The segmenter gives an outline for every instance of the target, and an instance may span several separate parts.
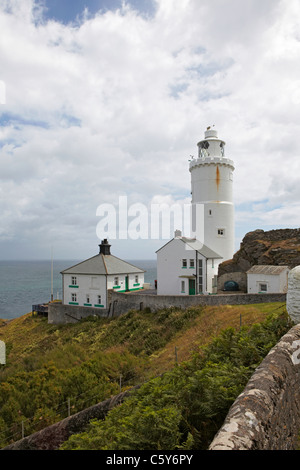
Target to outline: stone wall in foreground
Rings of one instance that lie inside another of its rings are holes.
[[[285,335],[269,353],[256,370],[242,393],[236,400],[229,411],[225,421],[210,446],[210,450],[295,450],[298,446],[297,439],[300,429],[300,325],[296,325]]]

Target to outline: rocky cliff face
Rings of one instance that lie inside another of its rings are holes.
[[[290,268],[300,265],[300,229],[281,229],[269,231],[256,230],[245,235],[239,250],[235,254],[232,260],[224,261],[219,267],[219,276],[227,273],[246,272],[252,265],[286,265]]]

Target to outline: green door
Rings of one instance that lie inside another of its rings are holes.
[[[195,295],[195,279],[189,279],[189,295]]]
[[[127,276],[125,276],[125,290],[128,291],[129,289],[129,277]]]

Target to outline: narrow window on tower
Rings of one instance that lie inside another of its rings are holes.
[[[217,232],[219,237],[224,237],[225,235],[225,229],[223,228],[218,228]]]
[[[213,210],[209,209],[208,214],[210,216],[212,216],[212,211]]]
[[[203,291],[203,260],[199,260],[198,273],[198,292],[200,295]]]

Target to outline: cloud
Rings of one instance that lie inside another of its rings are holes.
[[[235,0],[165,0],[156,0],[156,12],[149,18],[127,5],[118,10],[83,16],[76,24],[64,24],[46,17],[42,7],[34,8],[33,0],[0,0],[1,82],[5,87],[5,104],[0,104],[0,205],[2,214],[0,242],[23,240],[24,246],[39,246],[39,255],[51,244],[58,245],[59,257],[84,257],[87,249],[96,243],[96,207],[105,202],[117,204],[119,195],[127,195],[130,201],[148,204],[156,197],[170,197],[182,201],[190,197],[189,156],[197,151],[196,145],[208,125],[215,124],[220,136],[227,142],[226,155],[235,161],[234,192],[238,224],[248,218],[243,212],[243,204],[254,210],[248,217],[254,225],[261,220],[272,222],[275,209],[274,225],[286,224],[287,204],[294,209],[299,199],[298,181],[299,167],[299,63],[300,44],[297,23],[300,11],[298,0],[254,0],[246,3]],[[255,211],[254,205],[264,201],[259,212]],[[124,255],[124,245],[120,244],[120,256]],[[145,244],[145,254],[153,246]],[[294,217],[296,227],[300,224]]]

